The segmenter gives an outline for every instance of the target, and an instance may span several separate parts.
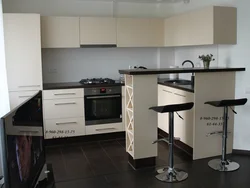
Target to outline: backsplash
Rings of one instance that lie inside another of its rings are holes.
[[[130,65],[135,66],[133,65],[144,66],[150,68],[168,67],[172,64],[174,64],[174,53],[173,49],[169,48],[163,48],[159,49],[155,48],[87,48],[81,48],[77,49],[43,49],[42,53],[43,67],[43,83],[64,82],[73,82],[78,81],[83,78],[104,77],[108,77],[114,79],[119,79],[120,76],[118,72],[119,69],[128,69]],[[161,59],[159,54],[162,54]]]
[[[119,69],[128,69],[130,65],[144,66],[148,68],[168,68],[172,65],[182,67],[182,62],[188,59],[194,62],[194,65],[203,67],[202,63],[198,58],[199,55],[204,54],[214,54],[215,61],[211,63],[211,66],[218,66],[218,61],[224,61],[224,59],[219,59],[219,49],[218,45],[214,45],[210,46],[179,47],[175,48],[93,48],[59,49],[42,49],[43,71],[43,83],[70,82],[76,82],[83,78],[104,77],[108,77],[114,79],[119,79],[120,76],[118,72]],[[191,74],[181,74],[179,78],[186,79],[190,79]],[[163,78],[168,77],[168,75],[159,75]],[[185,67],[189,67],[192,65],[186,64]]]

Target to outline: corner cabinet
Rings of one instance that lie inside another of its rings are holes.
[[[165,20],[165,46],[182,46],[201,45],[224,44],[237,44],[237,9],[233,7],[227,7],[211,6],[204,9],[183,14],[172,17]]]
[[[164,19],[149,19],[127,18],[117,18],[117,46],[120,47],[163,47],[164,45]]]
[[[116,18],[102,17],[81,17],[80,20],[80,44],[84,46],[85,44],[86,46],[93,45],[111,45],[116,46]]]
[[[11,109],[12,109],[31,96],[37,92],[37,91],[42,90],[42,75],[41,52],[41,47],[40,14],[3,14],[5,43],[6,63],[7,75],[8,87],[10,94],[10,99]]]
[[[79,17],[56,17],[52,16],[54,17],[41,17],[41,21],[42,41],[42,48],[79,48],[80,46],[80,39],[79,35],[80,31]]]
[[[178,115],[174,114],[174,136],[180,138],[181,142],[185,143],[191,147],[193,147],[193,137],[194,115],[194,111],[192,108],[191,110],[178,112],[180,115],[185,120],[179,119]],[[194,93],[188,92],[183,90],[177,89],[171,87],[160,85],[158,85],[158,105],[167,105],[183,103],[194,102]],[[168,131],[169,121],[168,114],[158,114],[158,128],[159,128],[165,132],[168,133],[169,129]]]

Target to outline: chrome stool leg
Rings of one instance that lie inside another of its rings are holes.
[[[156,178],[161,181],[166,182],[179,182],[184,180],[188,178],[188,173],[187,173],[184,171],[179,169],[175,169],[174,166],[173,146],[174,144],[174,114],[175,113],[171,112],[169,114],[169,166],[165,168],[162,168],[156,171],[161,174],[156,175]]]
[[[229,160],[228,161],[226,157],[227,143],[227,134],[228,116],[228,106],[224,107],[224,111],[223,120],[224,118],[223,127],[222,144],[222,155],[221,159],[214,159],[209,161],[208,163],[209,167],[210,167],[215,170],[220,171],[234,171],[238,169],[239,169],[240,165],[237,163]]]

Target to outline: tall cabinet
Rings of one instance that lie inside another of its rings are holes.
[[[40,22],[40,14],[4,14],[4,26],[5,44],[6,60],[7,76],[10,101],[11,110],[12,109],[30,97],[38,91],[42,89],[42,76],[41,53],[41,45]]]

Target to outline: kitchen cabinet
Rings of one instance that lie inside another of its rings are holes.
[[[117,18],[117,46],[120,47],[162,47],[164,44],[164,20],[162,19],[149,19],[129,18]]]
[[[85,130],[84,97],[84,89],[64,89],[60,90],[43,90],[43,112],[44,116],[45,138],[50,139],[61,137],[65,137],[80,136],[85,135],[86,129]]]
[[[179,15],[169,18],[165,19],[165,46],[178,46],[201,45],[224,44],[237,44],[237,9],[232,7],[222,7],[212,6],[207,8],[200,10]]]
[[[194,120],[193,113],[193,109],[192,109],[188,111],[182,111],[178,112],[183,118],[185,120],[180,119],[177,114],[174,114],[174,136],[180,138],[182,142],[190,146],[191,148],[193,145],[193,118]],[[190,92],[186,92],[186,91],[169,87],[168,86],[158,85],[158,105],[164,105],[177,104],[190,102],[194,102],[194,94]],[[168,129],[169,123],[168,113],[164,114],[158,114],[158,127],[167,133],[168,133]]]
[[[116,132],[120,132],[124,131],[124,128],[122,123],[114,123],[110,124],[104,124],[96,125],[86,126],[86,135],[91,135],[100,134]]]
[[[8,87],[10,94],[10,102],[12,110],[16,106],[20,104],[25,98],[26,93],[21,92],[27,91],[33,91],[30,93],[34,93],[42,89],[42,76],[41,53],[41,44],[40,21],[40,15],[36,14],[4,14],[3,16],[5,44],[6,64],[7,75]],[[13,92],[19,92],[21,93],[11,93]],[[32,94],[28,93],[28,97]]]
[[[116,18],[102,17],[81,17],[80,20],[80,44],[83,45],[89,46],[90,45],[116,45]]]
[[[79,48],[80,46],[80,31],[79,17],[60,17],[51,16],[47,17],[41,17],[41,21],[42,41],[42,48]]]
[[[182,14],[165,19],[165,46],[178,46],[201,45],[224,44],[237,44],[237,9],[232,7],[224,7],[212,6],[200,10]]]
[[[38,92],[38,90],[36,91],[23,91],[17,92],[19,91],[15,92],[9,92],[10,107],[11,111],[13,109],[25,101],[29,99]]]

